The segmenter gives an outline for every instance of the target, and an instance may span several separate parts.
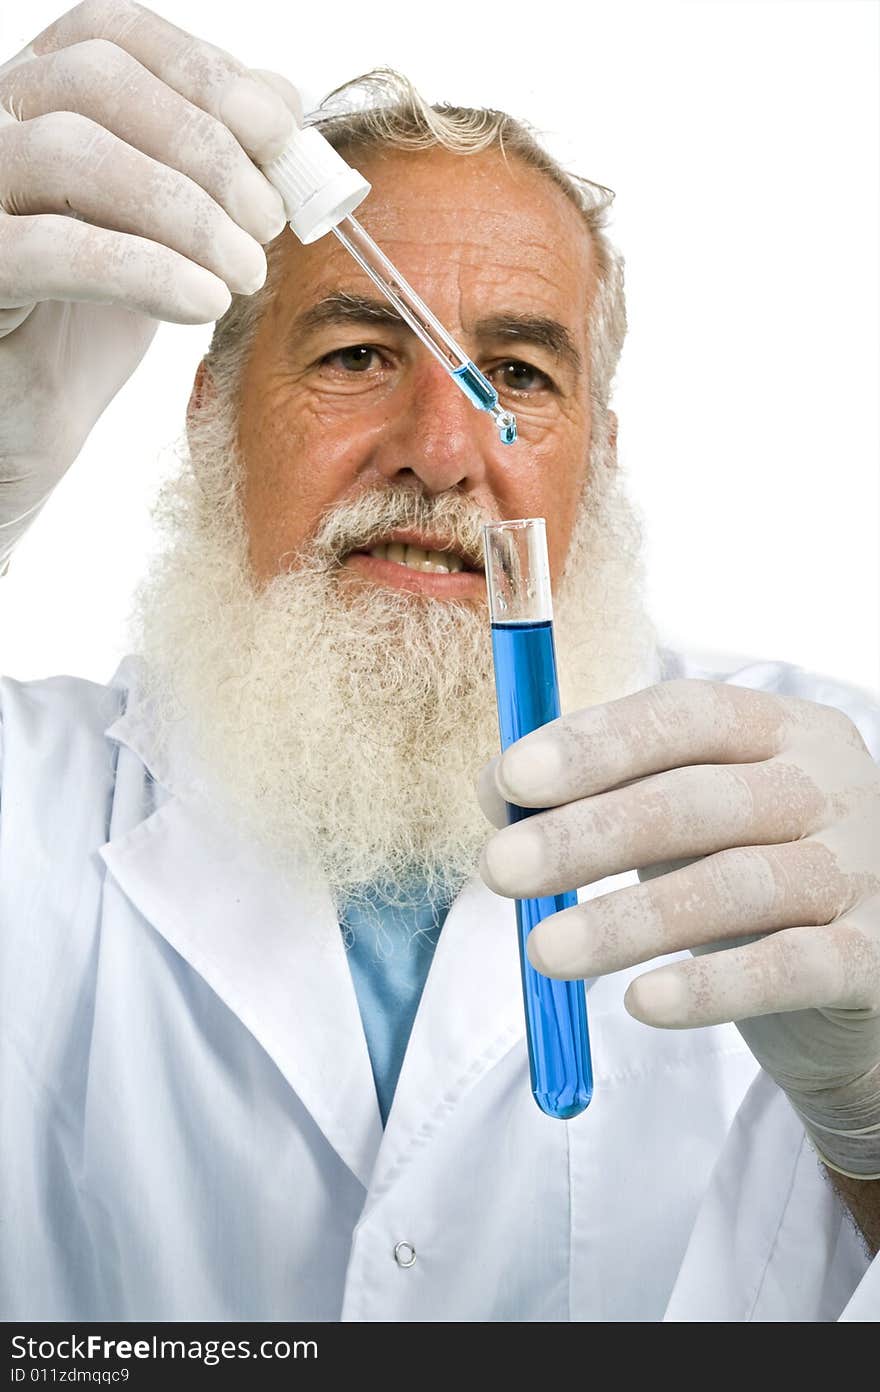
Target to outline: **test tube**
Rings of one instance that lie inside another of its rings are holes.
[[[561,715],[552,620],[552,603],[545,521],[535,517],[484,525],[484,544],[500,736],[502,750],[526,734]],[[577,903],[576,892],[515,901],[532,1092],[540,1109],[549,1116],[566,1120],[584,1111],[591,1099],[593,1086],[584,981],[555,981],[534,970],[526,954],[526,938],[539,921]],[[508,804],[508,822],[517,822],[539,811]]]

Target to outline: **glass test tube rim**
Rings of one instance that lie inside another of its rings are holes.
[[[483,523],[484,530],[502,530],[519,528],[524,529],[531,526],[539,525],[546,530],[546,519],[542,517],[534,517],[532,518],[510,519],[495,522]]]
[[[495,626],[552,622],[554,608],[547,539],[546,518],[540,517],[503,519],[483,524],[483,540],[490,621]],[[527,561],[518,582],[512,584],[512,576],[504,562],[504,553],[519,554]]]

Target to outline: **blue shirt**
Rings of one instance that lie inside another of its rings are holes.
[[[370,885],[363,895],[345,904],[340,922],[369,1051],[383,1126],[389,1114],[405,1051],[434,952],[451,900],[433,900],[423,885],[409,886],[402,890],[395,886]]]

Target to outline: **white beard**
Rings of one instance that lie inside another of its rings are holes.
[[[285,572],[260,591],[251,576],[235,481],[240,475],[234,419],[226,406],[203,406],[190,430],[183,471],[162,492],[157,517],[169,543],[140,590],[136,613],[137,643],[146,663],[146,691],[166,736],[183,721],[196,778],[194,794],[209,799],[277,866],[326,884],[338,906],[370,883],[420,883],[433,893],[451,896],[472,873],[490,829],[475,800],[477,771],[499,748],[487,610],[366,585],[340,587],[338,557],[391,529],[415,527],[448,532],[465,555],[479,555],[483,515],[464,496],[385,487],[341,505],[322,517],[316,537]],[[602,420],[562,582],[557,588],[555,629],[564,711],[620,697],[652,680],[656,641],[641,601],[640,531],[619,481]]]

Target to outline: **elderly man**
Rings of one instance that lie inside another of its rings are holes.
[[[7,553],[148,346],[158,320],[219,323],[191,395],[184,464],[161,504],[168,545],[140,595],[138,650],[106,688],[74,679],[2,684],[4,756],[0,871],[4,1001],[3,1282],[6,1319],[626,1320],[867,1318],[880,1312],[880,1274],[845,1211],[875,1248],[880,1230],[880,777],[864,741],[878,739],[878,713],[855,693],[775,663],[710,674],[658,646],[640,600],[638,534],[618,477],[609,392],[625,326],[619,263],[601,230],[605,191],[564,174],[513,119],[495,112],[426,107],[403,79],[375,77],[366,109],[324,115],[323,131],[374,185],[362,221],[518,414],[520,442],[506,449],[332,237],[304,248],[286,232],[279,199],[258,170],[290,136],[296,94],[134,4],[88,2],[61,18],[0,72],[1,300],[2,490]],[[480,537],[485,520],[546,517],[567,717],[517,743],[499,762]],[[575,889],[582,902],[534,930],[528,954],[547,975],[587,978],[597,1091],[588,1112],[568,1123],[545,1117],[531,1098],[511,898]],[[507,828],[504,801],[542,810]]]

